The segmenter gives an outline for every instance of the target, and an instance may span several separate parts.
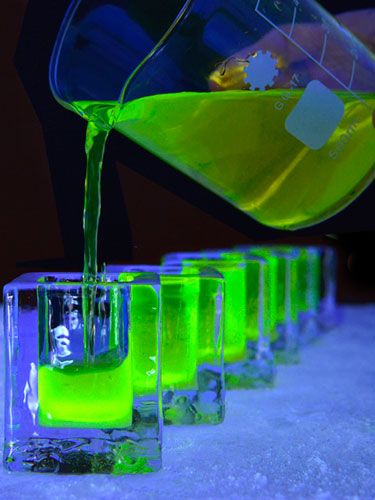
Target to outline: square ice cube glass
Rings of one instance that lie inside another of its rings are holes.
[[[178,263],[184,268],[198,269],[213,268],[222,274],[225,280],[224,319],[224,346],[225,380],[227,388],[256,388],[273,385],[274,380],[274,370],[273,357],[269,347],[269,332],[266,324],[267,320],[264,315],[267,291],[267,263],[260,258],[248,259],[241,253],[224,250],[208,250],[199,252],[169,254],[164,257],[164,262],[168,264]]]
[[[121,281],[142,272],[153,272],[159,275],[161,286],[161,381],[162,386],[164,423],[175,425],[218,424],[223,421],[225,414],[225,401],[223,343],[223,323],[224,277],[212,269],[196,270],[179,266],[116,265],[107,267],[109,271],[118,275]],[[137,300],[142,301],[142,294],[140,293]],[[138,307],[135,300],[132,307]],[[140,334],[137,339],[143,339]]]
[[[48,276],[41,274],[22,275],[4,288],[4,318],[6,357],[4,466],[11,471],[21,471],[63,473],[103,473],[117,475],[158,471],[161,466],[161,429],[162,425],[160,375],[160,281],[157,275],[140,275],[127,283],[119,283],[114,276],[106,275],[93,282],[83,282],[80,274],[55,273]],[[143,304],[142,317],[136,317],[131,309],[134,296],[140,287],[150,292]],[[148,342],[147,352],[134,352],[138,322],[143,322]],[[142,366],[144,381],[141,391],[134,382],[133,370],[138,355],[137,366]]]
[[[256,246],[240,247],[249,256],[259,256],[265,259],[269,264],[272,270],[270,284],[272,291],[270,296],[271,348],[273,352],[276,364],[291,364],[299,362],[298,348],[299,344],[298,333],[298,266],[299,250],[287,247],[261,245],[263,246]]]

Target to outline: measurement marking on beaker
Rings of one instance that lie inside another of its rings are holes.
[[[322,64],[325,56],[327,45],[328,35],[327,31],[324,36],[323,47],[320,59],[320,64]]]
[[[291,37],[293,33],[295,25],[297,13],[297,7],[298,3],[297,1],[295,7],[294,5],[294,10],[292,22],[291,27],[289,33],[289,37]]]
[[[367,108],[371,110],[373,109],[357,94],[348,86],[346,85],[338,78],[327,68],[310,53],[301,45],[284,31],[263,13],[260,11],[259,7],[261,3],[261,0],[258,0],[255,8],[255,12],[268,22],[272,27],[278,31],[284,36],[314,62],[324,71],[330,76],[346,90],[349,92]],[[353,77],[354,79],[354,72]]]
[[[356,65],[356,61],[354,58],[353,62],[351,76],[348,88],[351,89],[352,87],[353,82],[355,73]]]

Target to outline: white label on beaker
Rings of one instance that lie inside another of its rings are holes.
[[[343,101],[334,93],[318,80],[310,81],[304,93],[299,101],[287,118],[285,123],[285,127],[288,132],[312,150],[318,150],[325,146],[338,126],[344,114],[345,109]]]

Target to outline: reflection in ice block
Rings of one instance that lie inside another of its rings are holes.
[[[5,324],[8,332],[6,380],[7,406],[4,461],[9,470],[26,470],[38,472],[79,473],[108,473],[117,474],[147,472],[160,468],[161,458],[159,371],[159,279],[155,276],[141,276],[131,282],[120,284],[108,275],[93,283],[82,283],[80,275],[72,274],[65,276],[57,274],[46,278],[41,275],[24,275],[5,287]],[[133,318],[131,307],[132,291],[138,287],[149,287],[154,298],[152,305],[144,304],[144,312],[155,317],[154,328],[148,330],[148,338],[152,347],[154,376],[147,395],[139,394],[132,373],[134,335],[130,328]],[[88,296],[93,303],[91,329],[85,328],[85,318],[87,318]]]

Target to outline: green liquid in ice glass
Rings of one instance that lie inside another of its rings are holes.
[[[308,312],[310,307],[309,294],[310,293],[309,286],[310,259],[309,253],[307,249],[300,249],[300,254],[298,258],[298,306],[299,312]]]
[[[320,251],[308,248],[298,247],[300,254],[298,260],[298,306],[299,312],[304,313],[308,312],[312,313],[317,312],[319,308],[321,288],[321,258]]]
[[[279,337],[277,330],[277,326],[279,323],[280,317],[280,313],[282,309],[282,301],[285,300],[285,290],[279,283],[280,276],[279,259],[269,250],[264,248],[255,247],[246,252],[250,259],[252,256],[259,257],[265,260],[267,264],[264,269],[264,283],[265,287],[264,294],[264,313],[263,322],[265,331],[269,333],[271,343],[277,341]],[[285,311],[281,315],[283,319],[285,315]]]
[[[246,265],[246,335],[249,341],[256,342],[259,338],[259,320],[260,294],[264,292],[261,288],[261,279],[260,275],[261,271],[261,265],[256,262],[251,262],[247,261]]]
[[[246,318],[245,323],[246,338],[252,342],[256,342],[259,338],[259,316],[260,308],[264,308],[259,302],[264,300],[261,296],[264,292],[261,283],[261,263],[255,260],[247,259],[243,253],[234,251],[226,252],[225,251],[220,255],[223,259],[235,262],[243,266],[243,271],[245,275],[246,300],[245,313]],[[270,333],[267,329],[264,333]]]
[[[288,289],[290,304],[290,317],[293,324],[297,324],[298,318],[298,262],[297,258],[292,258],[289,262],[288,267],[290,279],[289,290]]]
[[[197,334],[199,287],[199,281],[193,278],[163,275],[161,279],[161,327],[162,331],[161,350],[161,382],[163,390],[174,389],[186,389],[194,387],[197,381]],[[158,319],[153,312],[157,306],[157,297],[151,286],[137,286],[132,290],[131,301],[131,323],[130,327],[132,344],[134,390],[136,394],[144,394],[155,389],[156,379],[155,365],[150,352],[155,352],[155,347],[150,345],[149,335],[150,329],[156,329]],[[124,273],[119,276],[119,282],[127,280],[130,273]]]
[[[155,353],[159,351],[157,336],[153,334],[158,328],[159,316],[157,312],[159,306],[158,301],[158,297],[152,286],[148,285],[138,285],[131,288],[130,295],[130,307],[129,311],[130,319],[130,325],[129,325],[131,344],[132,362],[132,374],[134,394],[138,396],[152,393],[156,391],[158,380],[158,375],[156,364]],[[119,276],[119,282],[128,280],[128,274]]]
[[[259,321],[261,320],[264,330],[263,334],[269,337],[271,342],[277,339],[276,325],[277,323],[276,313],[277,305],[277,270],[275,266],[276,262],[273,258],[271,262],[264,259],[265,265],[255,261],[247,260],[247,304],[248,326],[247,335],[249,340],[256,342],[259,338]],[[262,317],[258,317],[261,313]]]
[[[294,323],[297,323],[298,307],[298,264],[296,260],[283,256],[278,256],[278,298],[277,321],[279,325],[286,324],[288,319]]]
[[[315,251],[311,256],[310,281],[310,285],[312,297],[312,308],[314,312],[319,312],[321,294],[322,276],[322,257],[320,251]]]
[[[281,252],[285,252],[291,254],[295,253],[295,257],[292,264],[291,271],[295,281],[294,288],[296,289],[297,297],[295,313],[317,312],[320,300],[321,278],[321,258],[320,251],[312,248],[304,247],[280,246],[282,247],[275,247],[275,250],[279,249]]]
[[[201,270],[207,268],[213,268],[223,275],[225,283],[224,316],[224,359],[225,363],[231,363],[246,359],[247,344],[246,325],[246,272],[245,268],[242,264],[225,259],[217,260],[204,259],[198,260],[190,260],[188,259],[183,261],[184,268],[190,267],[196,270]],[[203,335],[198,335],[198,350],[200,359],[208,358],[217,355],[217,348],[210,352],[208,346],[212,344],[212,330],[208,330],[209,339]],[[212,291],[209,287],[205,291],[205,295],[212,295]]]
[[[38,380],[39,410],[38,418],[40,426],[53,427],[94,428],[125,428],[131,426],[133,410],[133,393],[131,375],[131,361],[129,357],[119,366],[77,366],[73,364],[62,369],[49,366],[40,366],[38,372]]]
[[[220,362],[220,358],[223,339],[223,331],[216,331],[218,318],[217,317],[217,302],[222,283],[218,284],[217,280],[213,280],[209,278],[201,278],[200,285],[200,291],[198,317],[198,364],[211,363],[216,365]]]
[[[270,255],[264,258],[266,259],[268,266],[265,267],[264,283],[265,281],[264,308],[264,323],[266,331],[270,332],[270,339],[271,343],[277,340],[278,336],[277,328],[277,312],[278,304],[277,287],[278,277],[277,273],[278,269],[278,261],[276,257]]]
[[[277,281],[278,297],[277,301],[278,305],[277,320],[277,324],[285,324],[288,315],[293,324],[297,323],[302,301],[306,302],[305,295],[307,288],[307,283],[305,271],[307,265],[301,252],[299,247],[294,247],[286,245],[275,245],[275,246],[263,249],[265,252],[275,256],[277,260]]]
[[[223,295],[223,279],[212,279],[212,277],[200,274],[200,266],[194,266],[190,263],[182,266],[184,276],[191,275],[199,276],[199,294],[197,324],[197,355],[198,365],[202,365],[205,363],[211,363],[214,365],[220,364],[223,339],[223,322],[220,320],[220,327],[218,330],[218,314],[221,315],[221,310],[222,304],[218,305],[218,300],[222,301]]]
[[[284,228],[295,228],[315,223],[331,215],[347,204],[370,182],[374,175],[373,146],[374,128],[370,111],[349,92],[335,91],[345,105],[344,118],[325,146],[319,150],[311,150],[285,130],[285,121],[302,94],[302,90],[294,90],[288,102],[282,101],[283,89],[263,91],[187,92],[150,96],[134,100],[118,107],[115,115],[110,113],[118,103],[110,102],[75,102],[70,104],[82,115],[88,117],[95,115],[105,122],[111,116],[114,128],[199,182],[220,195],[239,208],[264,224]],[[341,137],[355,125],[354,138],[333,158],[334,153],[341,144]],[[361,94],[361,98],[373,109],[375,103],[374,94]],[[284,103],[283,111],[276,111],[280,100]]]
[[[132,359],[131,346],[125,354],[124,347],[119,347],[125,339],[120,339],[120,333],[123,329],[120,324],[120,317],[122,313],[120,291],[114,287],[109,293],[109,300],[110,312],[107,332],[108,338],[108,350],[95,355],[93,360],[81,359],[77,360],[73,358],[72,363],[62,367],[40,363],[38,369],[38,390],[39,406],[38,417],[39,425],[47,427],[98,428],[125,428],[132,425],[133,407]],[[40,328],[45,329],[48,321],[50,298],[49,293],[53,294],[53,288],[49,289],[42,286],[38,292],[38,303]],[[97,298],[97,289],[95,285],[91,285],[86,291],[82,284],[82,298],[83,308],[86,295],[89,294],[95,304]],[[44,355],[49,359],[51,355],[48,351],[49,342],[45,340],[47,350]],[[82,342],[86,354],[85,337]]]
[[[199,281],[194,278],[174,276],[161,276],[162,330],[162,346],[161,351],[162,373],[162,389],[172,388],[186,389],[195,387],[197,382],[197,356]]]

